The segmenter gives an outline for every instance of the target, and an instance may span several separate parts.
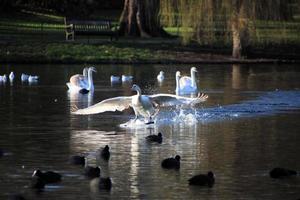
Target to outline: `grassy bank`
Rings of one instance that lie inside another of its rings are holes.
[[[63,17],[49,14],[30,12],[22,12],[7,14],[1,14],[0,23],[0,63],[11,63],[15,62],[22,63],[28,62],[33,63],[134,63],[138,62],[143,63],[194,63],[205,62],[209,63],[230,62],[270,62],[287,61],[292,62],[299,60],[300,50],[300,36],[297,31],[298,22],[287,23],[285,29],[277,29],[283,24],[272,23],[264,26],[263,22],[260,22],[258,33],[255,44],[249,51],[249,55],[248,59],[235,60],[230,57],[231,51],[230,44],[226,44],[216,43],[212,45],[200,44],[195,42],[188,45],[182,45],[179,38],[163,39],[165,38],[149,39],[121,38],[117,41],[109,41],[109,37],[76,37],[75,42],[69,42],[65,41],[65,37]],[[192,31],[188,30],[169,27],[165,29],[171,34],[179,35],[184,31]]]

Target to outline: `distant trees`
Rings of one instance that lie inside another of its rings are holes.
[[[122,35],[132,36],[145,37],[166,36],[167,34],[163,29],[160,23],[159,13],[160,11],[160,0],[124,0],[124,6],[123,11],[120,18],[120,23],[119,34]]]
[[[39,9],[50,10],[57,13],[69,15],[74,15],[78,16],[87,17],[92,12],[96,10],[111,8],[112,9],[121,9],[123,4],[123,0],[0,0],[0,9],[7,10],[6,8],[11,8],[20,6],[35,9]]]
[[[176,25],[183,28],[183,38],[185,43],[194,38],[199,42],[203,44],[211,44],[218,40],[219,41],[232,41],[232,56],[235,58],[240,58],[244,52],[245,54],[249,45],[249,40],[253,34],[255,35],[257,19],[270,20],[286,20],[292,18],[292,13],[291,4],[299,2],[296,0],[196,0],[161,0],[161,10],[164,23],[176,23]],[[188,31],[191,29],[195,31]]]

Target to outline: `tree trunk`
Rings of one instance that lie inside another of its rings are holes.
[[[169,36],[163,29],[160,23],[159,14],[160,4],[160,0],[125,0],[124,5],[123,11],[120,18],[120,22],[119,35],[133,36],[138,37],[150,37]]]
[[[240,31],[238,25],[238,21],[236,20],[234,20],[231,25],[233,47],[232,52],[232,56],[233,58],[237,58],[237,59],[241,58],[242,54],[242,50],[241,37]]]

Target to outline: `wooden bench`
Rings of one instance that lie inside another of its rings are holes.
[[[85,35],[89,36],[92,35],[110,36],[110,38],[111,42],[114,37],[116,41],[117,39],[118,41],[118,32],[116,28],[114,30],[112,26],[111,27],[111,22],[108,20],[99,20],[95,21],[89,20],[77,20],[64,18],[65,23],[65,27],[66,39],[68,42],[71,38],[72,41],[74,41],[76,35]]]

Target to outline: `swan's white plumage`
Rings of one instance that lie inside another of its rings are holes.
[[[165,72],[161,71],[160,72],[157,76],[157,80],[160,82],[162,82],[164,79],[164,73]]]
[[[96,72],[95,68],[94,67],[90,67],[88,68],[84,68],[83,73],[84,74],[78,74],[71,76],[70,81],[71,82],[66,83],[70,91],[74,92],[75,91],[79,91],[83,89],[90,91],[93,91],[94,89],[92,74],[92,72]]]
[[[122,75],[121,79],[123,81],[121,82],[132,81],[133,77],[134,76],[126,75]]]
[[[0,81],[2,82],[6,82],[7,81],[7,77],[5,73],[3,76],[0,76]]]
[[[130,96],[117,97],[104,100],[92,106],[83,109],[79,109],[73,112],[73,114],[86,115],[91,114],[95,114],[110,111],[122,111],[130,107],[132,107],[135,113],[136,117],[141,116],[145,118],[150,118],[155,116],[159,110],[160,107],[164,107],[185,104],[194,104],[202,102],[206,100],[208,96],[204,94],[200,94],[195,98],[184,97],[176,95],[169,94],[141,95],[141,90],[138,86],[134,84],[131,89],[134,90],[138,93],[136,95]]]
[[[38,81],[39,77],[40,76],[33,75],[29,75],[28,80],[30,82],[34,82]]]
[[[196,79],[196,75],[195,74],[197,71],[195,67],[192,67],[190,71],[191,72],[191,76],[186,76],[180,77],[179,81],[180,82],[176,81],[176,92],[180,93],[181,94],[197,93],[198,91]],[[177,79],[177,74],[176,77]]]
[[[29,75],[22,73],[21,76],[21,81],[28,81]]]
[[[84,109],[80,109],[72,113],[75,114],[84,115],[101,113],[110,111],[114,112],[115,111],[122,111],[130,107],[132,98],[130,96],[128,97],[117,97],[104,100],[98,103]]]
[[[120,81],[120,77],[118,76],[111,75],[110,80],[112,82],[119,82]]]
[[[11,72],[9,75],[9,80],[12,82],[13,81],[15,76],[14,73],[15,72]]]

